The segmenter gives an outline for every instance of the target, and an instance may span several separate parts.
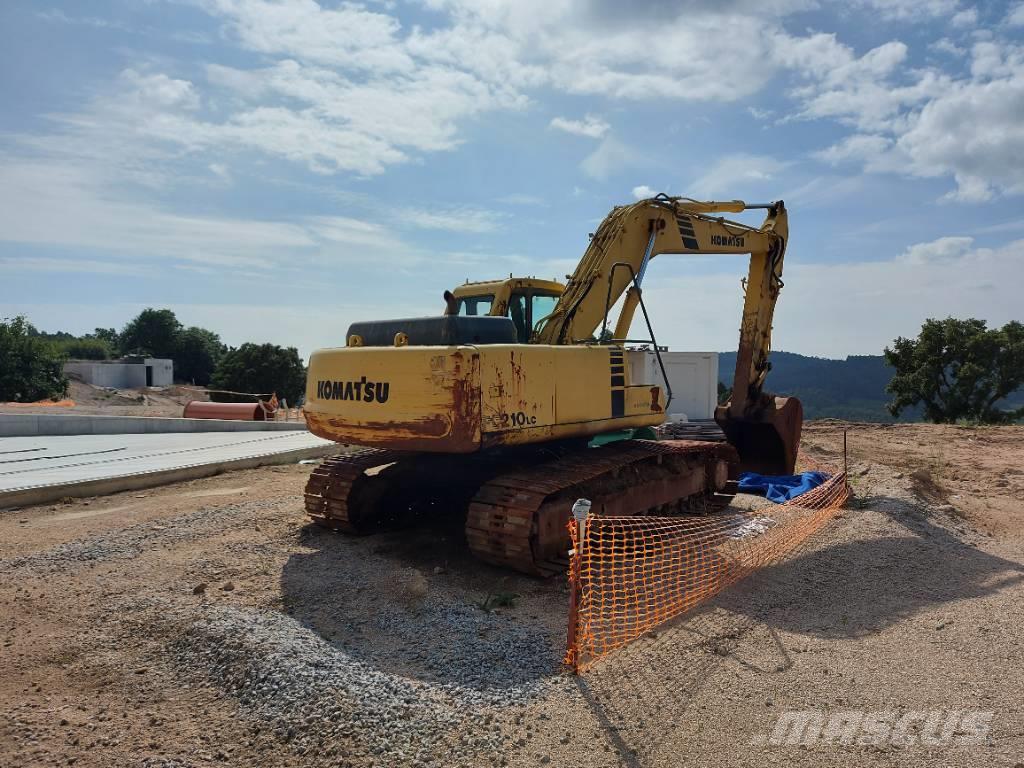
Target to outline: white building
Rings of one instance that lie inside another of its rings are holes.
[[[173,384],[173,361],[169,359],[131,357],[110,361],[74,360],[64,363],[64,373],[87,383],[103,387],[122,389],[169,386]]]

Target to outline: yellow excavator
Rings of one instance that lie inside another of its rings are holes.
[[[739,468],[784,475],[793,472],[802,424],[801,402],[765,393],[773,312],[781,287],[789,220],[783,201],[753,205],[741,201],[709,202],[661,195],[614,209],[599,226],[568,283],[525,278],[468,284],[446,292],[443,316],[352,323],[344,347],[314,351],[309,363],[305,410],[308,427],[315,435],[362,449],[327,460],[312,473],[305,492],[306,510],[317,523],[342,532],[362,533],[401,523],[411,516],[465,512],[465,535],[472,553],[487,562],[542,576],[564,570],[568,539],[566,526],[574,500],[587,497],[595,514],[618,515],[705,511],[722,499],[721,492]],[[651,259],[660,254],[750,254],[732,397],[714,413],[726,442],[637,439],[664,422],[670,391],[655,381],[632,381],[627,344],[645,344],[661,357],[640,289]],[[768,212],[759,228],[721,216],[755,209]],[[650,339],[627,339],[637,308],[641,308]],[[609,433],[626,437],[597,445]],[[608,315],[617,306],[620,310],[613,326]]]

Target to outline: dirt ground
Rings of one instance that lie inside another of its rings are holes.
[[[74,406],[64,407],[0,404],[0,414],[35,413],[63,413],[83,415],[147,416],[160,417],[182,417],[184,404],[192,400],[210,400],[204,392],[177,385],[170,387],[153,387],[119,390],[91,385],[71,378],[67,399],[74,401]]]
[[[869,493],[859,475],[875,464],[890,468],[909,479],[917,495],[943,512],[964,518],[984,533],[1014,540],[1024,538],[1024,427],[974,427],[949,425],[844,423],[831,420],[810,422],[804,430],[803,447],[811,453],[825,456],[834,464],[841,465],[843,429],[847,434],[848,452],[854,489]]]
[[[885,766],[1024,766],[1024,528],[1024,428],[847,425],[850,469],[857,496],[845,511],[790,559],[757,573],[688,615],[608,657],[577,679],[562,669],[567,595],[565,580],[533,581],[471,561],[452,521],[413,531],[350,539],[306,524],[300,499],[308,465],[250,470],[151,490],[0,513],[0,766],[134,766],[176,768],[211,765],[264,766],[763,766],[767,764]],[[772,746],[769,737],[782,712],[991,712],[991,728],[979,744],[824,744]],[[805,427],[805,446],[812,457],[841,463],[842,423],[820,422]]]

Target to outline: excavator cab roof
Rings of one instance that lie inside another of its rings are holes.
[[[489,295],[496,296],[508,291],[510,293],[517,290],[527,290],[554,295],[561,295],[565,287],[562,283],[552,280],[548,280],[530,277],[515,278],[511,277],[503,280],[481,281],[467,282],[459,286],[452,291],[453,295],[458,298]]]

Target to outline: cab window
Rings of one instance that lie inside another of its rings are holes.
[[[485,316],[489,314],[494,299],[493,295],[486,295],[482,296],[471,296],[458,299],[458,315],[465,316]]]
[[[532,296],[531,317],[530,322],[532,328],[536,328],[537,324],[549,315],[554,309],[558,301],[558,296],[536,294]]]

